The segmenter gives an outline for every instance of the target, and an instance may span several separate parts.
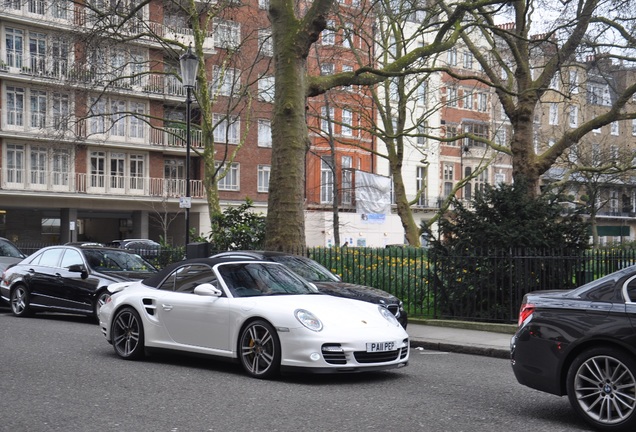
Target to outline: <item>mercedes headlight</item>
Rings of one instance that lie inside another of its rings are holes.
[[[382,306],[378,306],[378,309],[381,315],[388,321],[392,324],[399,326],[400,324],[394,315],[386,308]]]

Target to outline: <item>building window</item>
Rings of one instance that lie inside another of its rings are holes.
[[[417,89],[417,104],[420,106],[425,106],[427,101],[427,97],[428,85],[427,81],[421,81],[418,86]]]
[[[487,124],[475,123],[465,123],[462,125],[463,133],[468,133],[473,135],[475,137],[464,137],[464,147],[484,147],[485,143],[478,140],[477,138],[488,139],[489,137],[489,128]]]
[[[31,146],[30,153],[30,185],[46,185],[47,164],[48,154],[47,148],[38,146]]]
[[[570,105],[569,110],[569,127],[574,128],[578,126],[578,106],[574,105]]]
[[[559,72],[556,72],[554,76],[553,76],[549,85],[549,88],[555,90],[559,90],[560,86],[561,77]]]
[[[473,56],[471,52],[466,50],[463,54],[463,68],[468,69],[472,69],[473,65]]]
[[[125,175],[126,157],[125,153],[118,153],[114,152],[109,154],[110,170],[110,187],[113,189],[124,189],[125,183]]]
[[[351,204],[353,196],[353,185],[352,156],[342,156],[341,160],[342,178],[341,184],[342,196],[342,204]]]
[[[343,32],[342,46],[346,48],[352,48],[353,44],[354,32],[352,23],[346,23],[344,27]]]
[[[335,22],[332,20],[328,20],[326,24],[326,28],[322,31],[322,45],[334,45],[335,43],[335,30],[334,32]]]
[[[610,125],[611,135],[619,136],[619,122],[617,121],[613,121]]]
[[[320,203],[332,203],[333,199],[334,165],[333,157],[329,156],[322,156],[321,159],[321,172],[320,195]]]
[[[111,108],[110,106],[111,120],[112,124],[110,130],[110,134],[113,136],[117,136],[122,137],[126,136],[125,117],[126,109],[126,105],[125,101],[117,100],[111,100]]]
[[[105,188],[105,177],[106,153],[102,151],[94,151],[90,153],[90,179],[89,183],[91,188]]]
[[[609,86],[605,84],[600,84],[590,83],[587,87],[587,103],[594,105],[602,105],[607,106],[611,105],[611,100],[609,90]]]
[[[271,33],[271,29],[262,29],[258,31],[258,37],[260,50],[260,54],[264,56],[271,57],[273,54],[273,42]]]
[[[219,20],[215,22],[214,35],[214,43],[216,47],[227,49],[235,49],[240,45],[241,37],[240,24],[231,21]]]
[[[89,108],[89,114],[90,134],[104,134],[106,131],[105,125],[106,105],[106,99],[99,99],[91,98],[91,104]]]
[[[556,103],[550,103],[549,106],[549,125],[558,125],[559,123],[558,110],[558,104]]]
[[[343,109],[342,112],[342,117],[341,134],[344,136],[352,136],[352,132],[353,114],[351,110],[347,109]]]
[[[578,77],[578,71],[576,70],[570,70],[569,73],[569,83],[570,93],[573,94],[578,94],[579,92]]]
[[[52,112],[53,128],[56,130],[66,130],[68,127],[69,118],[70,114],[70,103],[68,94],[57,93],[53,93],[52,98]]]
[[[30,126],[34,128],[42,128],[46,127],[47,103],[47,93],[43,91],[34,90],[30,90],[30,106],[31,122]]]
[[[23,184],[24,180],[25,160],[25,147],[21,145],[8,144],[6,152],[6,181],[9,183],[16,183]]]
[[[72,7],[72,2],[68,2],[67,0],[51,0],[51,11],[53,18],[62,19],[67,19],[70,11]]]
[[[258,119],[258,147],[272,147],[271,121],[266,119]]]
[[[332,63],[321,63],[320,68],[320,73],[325,76],[328,75],[333,75],[334,73],[334,64]]]
[[[214,138],[215,142],[219,143],[238,144],[240,136],[240,118],[237,116],[230,116],[213,113],[214,133]]]
[[[610,147],[610,157],[612,161],[616,161],[618,160],[619,152],[618,147],[614,145],[613,145],[611,146]]]
[[[53,149],[52,168],[52,182],[54,186],[68,186],[71,171],[71,167],[70,160],[71,162],[70,151],[67,149],[60,149],[57,148]]]
[[[133,138],[145,138],[145,105],[141,103],[131,103],[131,111],[133,115],[130,118],[130,136]]]
[[[223,68],[215,65],[213,68],[213,74],[211,86],[211,93],[215,96],[230,96],[236,93],[240,86],[240,75],[237,69],[231,68]]]
[[[131,154],[129,157],[129,164],[130,188],[137,190],[144,190],[144,182],[145,172],[144,163],[145,159],[144,155],[135,154]]]
[[[446,102],[448,107],[457,107],[457,97],[458,91],[457,93],[457,88],[453,87],[447,87],[447,100]]]
[[[264,102],[273,103],[275,98],[275,78],[272,76],[261,76],[258,81],[258,89],[259,99]]]
[[[29,37],[29,46],[30,64],[31,72],[42,74],[47,72],[46,69],[47,44],[46,42],[47,38],[46,34],[33,32],[30,32]]]
[[[495,131],[494,140],[496,145],[501,146],[503,146],[502,147],[507,145],[506,129],[503,127],[501,127]]]
[[[239,191],[239,167],[238,163],[233,163],[231,164],[225,164],[224,169],[225,175],[218,180],[218,190]],[[217,170],[221,164],[217,162],[215,165]],[[220,172],[221,176],[223,174]]]
[[[427,126],[426,122],[424,122],[417,125],[417,144],[420,146],[425,146],[427,143]]]
[[[636,119],[633,119],[632,122],[632,135],[635,136],[636,136]]]
[[[452,146],[456,145],[456,141],[452,140],[454,138],[458,136],[458,125],[453,123],[448,123],[446,124],[445,133],[445,138],[450,141],[445,142],[446,145],[450,145]]]
[[[426,206],[426,200],[427,196],[426,189],[427,167],[422,166],[418,166],[416,169],[416,184],[417,192],[420,193],[417,203],[418,206]]]
[[[464,88],[463,94],[464,92],[463,103],[463,108],[469,110],[473,110],[474,106],[473,104],[474,100],[472,91],[465,89]]]
[[[257,191],[265,193],[268,192],[270,177],[270,165],[258,165],[258,171],[257,176],[258,178]]]
[[[7,111],[7,124],[14,126],[24,126],[24,101],[25,93],[24,88],[9,86],[6,87]]]
[[[454,180],[454,164],[449,163],[445,163],[443,166],[443,179],[446,180],[450,180],[450,181]]]
[[[23,62],[23,51],[24,35],[23,30],[11,28],[5,28],[5,39],[6,61],[7,65],[11,67],[22,68]]]
[[[486,93],[478,93],[477,95],[477,99],[478,111],[482,112],[486,112],[488,109],[488,98]]]
[[[447,61],[450,67],[451,66],[456,66],[457,64],[457,48],[453,47],[448,51],[447,56]]]
[[[321,131],[326,134],[333,134],[333,126],[332,122],[334,115],[334,108],[329,106],[329,111],[324,105],[321,109]]]

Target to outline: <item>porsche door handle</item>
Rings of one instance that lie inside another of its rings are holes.
[[[162,308],[167,311],[169,311],[173,309],[173,306],[169,304],[162,304]]]

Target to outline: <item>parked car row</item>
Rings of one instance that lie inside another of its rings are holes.
[[[97,316],[97,311],[109,295],[106,287],[115,282],[138,280],[148,277],[157,271],[150,263],[134,253],[125,250],[92,245],[63,245],[43,248],[4,271],[0,283],[0,297],[9,303],[14,316],[24,316],[39,311],[52,311]]]
[[[14,316],[23,317],[39,312],[63,312],[97,317],[103,334],[119,356],[125,359],[139,359],[151,350],[166,349],[203,354],[239,362],[249,375],[259,378],[269,378],[285,371],[298,371],[322,373],[356,372],[404,367],[409,363],[409,340],[406,331],[406,315],[400,302],[394,296],[371,288],[345,284],[316,262],[303,257],[262,252],[179,261],[159,271],[139,255],[126,249],[81,242],[44,248],[10,266],[3,272],[0,284],[0,298],[8,302]]]

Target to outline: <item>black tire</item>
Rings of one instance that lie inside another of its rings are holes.
[[[110,298],[110,294],[106,288],[104,288],[97,293],[94,304],[93,308],[95,320],[96,318],[99,322],[99,318],[98,313],[101,306],[106,303],[107,299]]]
[[[636,431],[636,361],[633,357],[621,350],[610,347],[598,347],[585,351],[577,356],[568,370],[567,385],[568,398],[574,410],[590,424],[599,430],[608,431]]]
[[[257,320],[247,324],[240,334],[238,345],[238,354],[241,364],[247,373],[253,377],[262,379],[266,379],[278,375],[280,369],[281,355],[280,341],[275,330],[268,322],[261,320]]]
[[[112,321],[111,330],[111,336],[112,342],[115,352],[119,357],[129,360],[139,359],[143,357],[145,349],[144,344],[144,334],[143,325],[140,317],[136,310],[131,307],[125,307],[117,312]]]
[[[10,304],[11,310],[14,316],[19,317],[24,317],[32,315],[30,304],[30,297],[26,287],[23,285],[17,285],[11,290],[10,297]]]

